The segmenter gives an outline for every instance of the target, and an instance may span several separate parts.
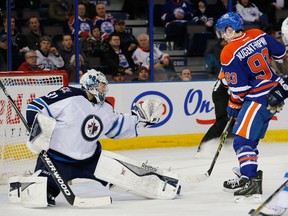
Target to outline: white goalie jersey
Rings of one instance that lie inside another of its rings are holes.
[[[111,138],[127,138],[137,136],[136,126],[138,117],[127,114],[123,114],[115,112],[110,104],[106,102],[101,106],[89,101],[85,92],[80,89],[68,86],[69,87],[63,87],[56,91],[52,92],[45,96],[37,98],[30,103],[27,108],[27,123],[31,126],[37,113],[39,112],[55,119],[56,123],[51,139],[50,148],[51,149],[76,160],[83,160],[92,156],[97,148],[97,143],[98,139],[104,136]]]

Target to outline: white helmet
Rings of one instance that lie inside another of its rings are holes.
[[[283,43],[287,46],[288,46],[288,17],[283,21],[281,29]]]
[[[87,70],[87,72],[81,76],[80,82],[81,86],[89,91],[96,99],[97,103],[103,104],[105,100],[105,96],[108,91],[108,82],[105,76],[102,72],[98,71],[94,70],[96,69],[90,69],[92,70]],[[99,89],[99,83],[101,83],[105,84],[105,89],[104,91]]]

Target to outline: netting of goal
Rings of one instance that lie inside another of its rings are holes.
[[[37,156],[29,151],[26,147],[26,143],[28,136],[28,132],[25,127],[19,116],[14,109],[1,88],[0,93],[0,184],[6,183],[10,176],[19,175],[23,175],[33,172]],[[63,86],[68,85],[68,77],[65,71],[35,71],[31,72],[0,72],[0,79],[16,105],[26,119],[26,108],[29,102],[36,98],[46,94]]]

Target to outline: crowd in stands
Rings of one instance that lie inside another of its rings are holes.
[[[12,43],[12,71],[23,70],[64,70],[68,72],[70,82],[76,82],[75,33],[79,39],[79,58],[80,76],[91,68],[101,69],[107,76],[110,81],[114,82],[162,80],[192,80],[192,71],[188,68],[177,75],[169,54],[155,46],[153,47],[154,59],[154,78],[150,78],[150,48],[148,32],[144,32],[136,36],[127,28],[125,19],[116,19],[107,11],[106,7],[110,0],[79,0],[78,9],[77,27],[79,31],[75,32],[74,0],[51,0],[45,5],[43,0],[28,0],[12,1],[11,33]],[[187,50],[188,55],[205,56],[208,65],[207,72],[217,74],[220,66],[218,60],[223,44],[220,40],[214,47],[207,47],[208,40],[215,39],[214,26],[218,18],[229,10],[228,0],[164,0],[154,6],[160,6],[158,17],[160,21],[158,24],[155,16],[155,26],[162,26],[167,44],[167,50]],[[252,25],[258,27],[272,35],[279,31],[282,20],[277,20],[276,15],[278,11],[285,9],[288,5],[284,4],[284,0],[268,0],[264,1],[256,0],[234,0],[231,8],[242,16],[246,26]],[[8,67],[7,42],[8,25],[6,15],[6,1],[0,1],[0,20],[3,25],[0,26],[0,71],[7,71]],[[129,19],[148,19],[148,0],[124,0],[123,12],[129,14]],[[197,26],[204,26],[205,32],[191,34],[188,30]],[[52,32],[47,26],[59,27],[56,32]],[[26,17],[25,11],[31,11],[30,16]]]

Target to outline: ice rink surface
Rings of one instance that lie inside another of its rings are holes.
[[[189,184],[182,180],[182,192],[180,197],[174,200],[149,200],[129,194],[112,192],[95,182],[89,181],[81,181],[75,180],[71,187],[77,196],[82,197],[112,196],[113,201],[112,205],[104,207],[91,209],[82,209],[70,206],[61,194],[56,198],[56,206],[39,209],[29,209],[16,204],[9,204],[7,196],[8,185],[0,185],[0,216],[50,216],[54,215],[67,216],[140,216],[149,216],[153,215],[162,216],[219,216],[242,216],[247,215],[250,209],[260,206],[251,199],[247,199],[240,203],[234,203],[232,193],[224,192],[222,188],[223,181],[234,176],[231,169],[238,164],[230,140],[228,140],[222,150],[211,175],[207,180],[200,183]],[[182,148],[149,149],[125,151],[118,151],[117,153],[122,154],[134,159],[139,160],[144,162],[148,160],[149,164],[163,168],[167,168],[171,167],[172,171],[182,176],[198,175],[206,172],[209,168],[218,146],[218,142],[214,141],[206,144],[201,154],[196,154],[196,147]],[[280,186],[285,172],[288,167],[288,143],[281,143],[270,144],[264,143],[259,145],[259,168],[263,170],[263,201],[275,191]]]

